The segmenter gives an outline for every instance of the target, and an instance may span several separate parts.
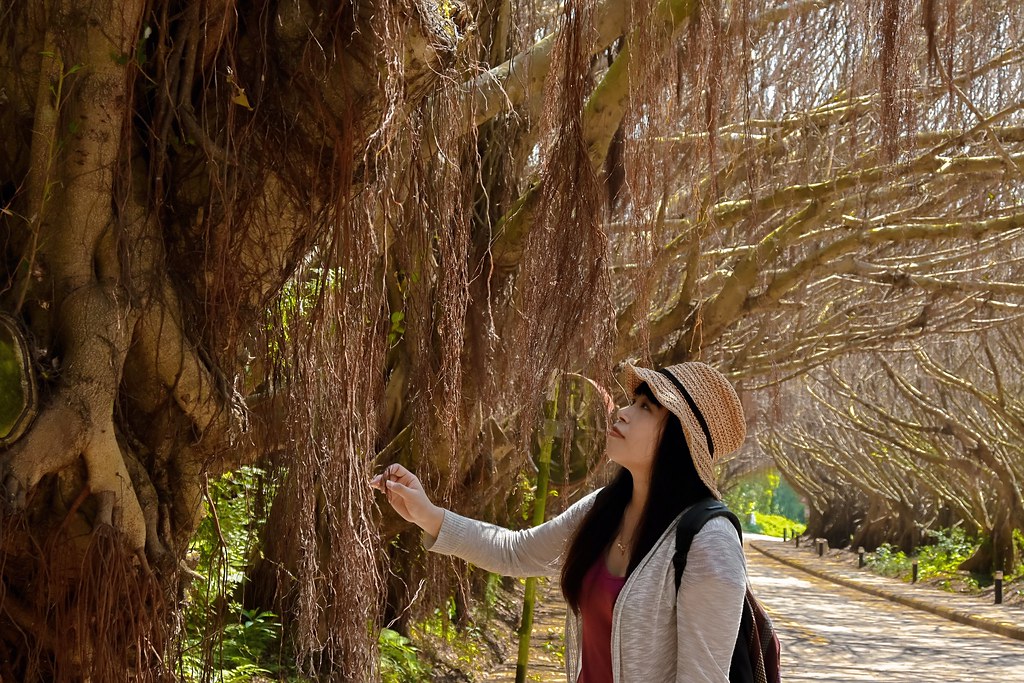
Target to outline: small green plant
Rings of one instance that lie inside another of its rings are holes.
[[[559,663],[564,663],[565,653],[565,640],[560,631],[556,633],[548,633],[548,639],[545,640],[542,647],[549,655],[555,657]]]
[[[974,554],[978,547],[978,542],[968,536],[961,526],[933,531],[925,531],[925,535],[935,539],[935,544],[923,546],[918,549],[919,573],[921,579],[955,574],[962,563]]]
[[[873,553],[866,557],[866,563],[875,572],[886,576],[899,577],[911,572],[911,563],[904,552],[885,542],[877,548]]]
[[[430,680],[431,671],[429,666],[419,660],[418,650],[409,639],[390,629],[381,629],[379,637],[381,682],[386,683],[407,683]]]
[[[485,647],[485,633],[479,624],[471,622],[464,628],[457,628],[454,623],[456,613],[454,597],[449,597],[444,608],[436,608],[430,617],[412,627],[413,631],[417,632],[439,639],[452,649],[458,661],[467,664],[472,664],[480,657]]]
[[[224,629],[225,637],[221,653],[226,662],[235,664],[236,668],[246,666],[257,666],[256,662],[267,659],[267,653],[273,653],[280,640],[281,634],[281,625],[274,613],[265,611],[238,609],[236,620],[226,625]]]
[[[501,583],[501,575],[494,573],[487,573],[484,591],[482,608],[484,619],[488,621],[492,618],[498,599],[499,590]]]

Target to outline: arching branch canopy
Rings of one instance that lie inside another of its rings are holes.
[[[380,515],[362,482],[377,466],[399,460],[416,469],[444,503],[500,521],[511,519],[518,475],[529,468],[529,444],[551,376],[572,371],[612,387],[614,366],[630,357],[661,364],[697,357],[722,365],[748,392],[814,371],[827,437],[801,422],[768,448],[783,462],[792,448],[829,472],[793,482],[829,509],[845,501],[834,493],[869,475],[880,481],[866,513],[931,514],[940,499],[982,525],[991,506],[965,489],[968,478],[1016,473],[1010,451],[979,454],[980,470],[950,465],[948,479],[919,475],[908,463],[937,457],[936,427],[965,450],[987,434],[980,416],[937,424],[956,402],[976,416],[997,408],[949,378],[964,376],[952,356],[936,358],[928,339],[1004,328],[1020,314],[1021,162],[1024,158],[1023,9],[1018,2],[921,3],[869,0],[726,3],[689,0],[419,3],[50,0],[9,3],[0,22],[0,227],[4,269],[0,306],[22,331],[38,396],[0,451],[3,578],[14,606],[0,613],[0,659],[23,636],[34,644],[0,673],[18,680],[28,670],[57,679],[122,657],[125,642],[148,642],[145,652],[165,652],[167,613],[181,608],[182,562],[205,507],[205,479],[245,462],[280,477],[249,599],[292,617],[297,658],[307,673],[357,680],[375,669],[374,640],[364,621],[406,620],[446,598],[452,577],[414,550],[379,541],[399,524]],[[895,349],[904,354],[871,377],[908,407],[885,432],[866,411],[851,432],[839,407],[856,392],[840,358]],[[127,639],[84,638],[65,652],[51,644],[75,637],[75,619],[107,609],[118,576],[144,596],[153,622],[119,622]],[[53,625],[34,578],[59,559],[62,566],[98,567],[91,583],[64,573],[53,589],[66,608]],[[830,449],[866,444],[897,455],[883,464],[829,459]],[[1014,350],[991,347],[1006,402]],[[920,370],[947,403],[910,391]],[[132,673],[158,676],[161,658],[139,658]],[[435,592],[407,610],[423,575]]]

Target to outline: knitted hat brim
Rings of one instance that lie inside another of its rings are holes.
[[[712,458],[704,432],[698,420],[685,399],[669,378],[656,370],[627,365],[626,370],[627,390],[631,396],[639,385],[646,382],[659,403],[676,416],[680,421],[695,469],[699,477],[715,498],[721,499],[721,494],[718,488]]]

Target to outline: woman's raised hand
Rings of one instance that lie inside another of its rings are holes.
[[[368,482],[370,486],[385,493],[390,504],[401,517],[419,526],[431,536],[437,538],[444,516],[444,510],[430,502],[418,478],[402,465],[392,464],[387,467],[383,473],[375,476]]]

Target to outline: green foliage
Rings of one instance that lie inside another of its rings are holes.
[[[771,513],[779,515],[789,519],[798,521],[802,524],[806,523],[805,505],[796,492],[788,482],[780,477],[779,483],[773,493]]]
[[[209,497],[207,513],[192,542],[189,555],[195,563],[196,578],[188,588],[188,603],[185,616],[185,640],[180,672],[183,681],[247,681],[259,676],[272,677],[277,680],[298,680],[288,657],[283,657],[281,623],[273,612],[245,610],[237,600],[238,590],[244,579],[257,529],[263,520],[257,515],[252,504],[254,494],[262,484],[264,476],[260,469],[245,467],[208,482]]]
[[[300,280],[294,279],[287,282],[281,290],[276,320],[282,325],[286,339],[290,339],[290,333],[295,323],[314,312],[323,295],[336,287],[343,281],[344,271],[340,268],[327,269],[321,268],[313,268],[304,273],[304,278]]]
[[[925,531],[926,535],[935,540],[935,545],[923,546],[918,549],[918,568],[921,579],[931,579],[935,577],[955,577],[958,567],[978,550],[978,542],[969,537],[963,527],[955,526],[951,528],[934,531]],[[963,577],[964,581],[974,588],[978,587],[977,577]]]
[[[564,665],[565,653],[565,639],[560,637],[544,640],[542,647],[547,654],[557,659],[560,665]]]
[[[779,476],[770,472],[756,475],[745,477],[724,494],[725,501],[736,514],[744,518],[751,512],[771,513],[774,491],[778,484]]]
[[[388,346],[393,347],[401,339],[405,332],[406,328],[404,311],[393,311],[390,316],[390,329],[388,335]]]
[[[413,630],[433,637],[442,641],[456,653],[457,661],[471,667],[482,655],[485,645],[484,631],[478,623],[470,623],[467,627],[460,629],[456,628],[453,623],[456,613],[454,597],[449,597],[443,608],[436,608],[429,618],[412,627]]]
[[[743,478],[724,493],[724,499],[728,506],[742,519],[751,512],[755,512],[759,515],[778,515],[791,520],[795,520],[802,524],[806,522],[803,504],[792,488],[774,468],[768,471]]]
[[[386,683],[406,683],[430,680],[431,671],[429,666],[419,661],[417,648],[413,646],[410,640],[395,631],[386,628],[381,630],[379,637],[381,682]]]
[[[942,584],[947,588],[951,588],[953,577],[975,589],[979,586],[978,577],[964,575],[958,571],[958,567],[978,549],[978,542],[968,536],[960,526],[952,528],[934,531],[925,531],[926,535],[934,539],[935,543],[918,547],[916,556],[918,561],[918,577],[921,581],[935,578],[946,579]],[[900,550],[889,544],[883,544],[865,558],[868,565],[875,572],[883,575],[910,580],[912,573],[912,559]]]
[[[961,526],[934,531],[925,531],[926,535],[936,540],[933,545],[926,545],[918,548],[919,573],[922,578],[954,574],[962,563],[974,554],[979,545],[977,541],[969,537]]]
[[[520,471],[516,484],[516,495],[520,501],[519,516],[523,522],[529,522],[536,497],[536,488],[535,481],[528,477],[525,472]]]
[[[26,407],[26,398],[22,384],[23,371],[22,364],[22,353],[14,338],[3,329],[4,334],[0,335],[0,436],[8,437]]]
[[[866,563],[874,572],[891,577],[899,577],[910,574],[911,569],[911,563],[908,557],[900,550],[886,543],[879,546],[874,552],[865,558]]]
[[[750,525],[747,516],[741,519],[745,531],[776,537],[782,537],[784,529],[797,534],[802,534],[806,529],[806,525],[779,515],[759,514],[756,514],[756,524]]]
[[[119,65],[123,66],[134,60],[138,67],[145,67],[148,60],[147,55],[147,43],[153,34],[153,28],[148,25],[143,28],[142,33],[137,41],[134,54],[119,54],[111,51],[110,55],[111,59]]]
[[[283,641],[283,630],[279,618],[270,611],[248,611],[236,600],[252,557],[257,533],[264,520],[254,504],[255,495],[264,486],[265,474],[257,468],[244,467],[209,482],[209,499],[212,503],[193,540],[190,551],[196,577],[188,590],[188,604],[185,616],[185,640],[179,674],[183,682],[213,681],[227,683],[258,680],[301,681]],[[385,683],[431,681],[431,668],[419,659],[417,649],[409,639],[392,630],[382,629],[379,634],[381,680]],[[450,599],[444,611],[438,609],[423,626],[423,630],[443,635],[446,641],[460,652],[460,659],[470,663],[480,652],[483,634],[477,626],[459,634],[450,625],[455,609],[454,599]],[[262,491],[269,500],[272,492]]]
[[[488,572],[486,580],[483,599],[484,617],[489,620],[492,616],[498,599],[498,590],[500,586],[502,577],[498,574]]]
[[[1015,569],[1013,578],[1017,577],[1024,576],[1024,530],[1018,529],[1013,529],[1013,542],[1016,549],[1016,556],[1022,560]]]
[[[606,397],[592,381],[580,375],[565,373],[556,383],[553,393],[544,403],[544,414],[550,422],[545,421],[544,428],[536,430],[531,447],[531,457],[539,471],[541,464],[541,457],[546,445],[550,445],[549,476],[549,489],[576,485],[584,482],[593,471],[601,466],[602,457],[605,452],[607,436],[603,419],[606,408]]]

